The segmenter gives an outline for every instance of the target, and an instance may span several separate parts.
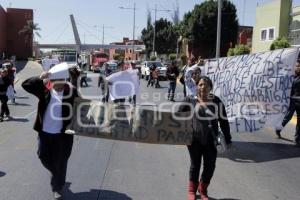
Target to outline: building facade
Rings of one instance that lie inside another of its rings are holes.
[[[292,0],[272,0],[274,1],[258,6],[256,9],[256,20],[253,33],[252,50],[253,53],[268,51],[271,45],[274,40],[280,37],[284,37],[289,38],[290,21],[291,17],[290,17],[292,5]]]
[[[19,32],[27,25],[28,21],[33,21],[33,10],[29,9],[24,9],[8,8],[6,11],[0,6],[0,50],[1,58],[4,52],[6,58],[10,58],[10,57],[14,56],[18,59],[26,59],[32,56],[32,45],[33,35],[28,33],[22,34]]]
[[[140,54],[142,50],[134,48],[134,51],[133,48],[129,48],[124,50],[118,49],[109,49],[110,59],[113,59],[113,55],[115,54],[119,54],[122,57],[124,57],[124,60],[139,60],[140,56]],[[138,40],[129,40],[129,38],[125,37],[124,37],[122,42],[117,42],[111,43],[109,44],[116,45],[128,45],[133,47],[133,45],[143,45],[143,42]]]

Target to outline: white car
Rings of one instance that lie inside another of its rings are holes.
[[[155,64],[159,72],[159,78],[167,79],[167,74],[166,76],[167,68],[165,66],[164,67],[160,61],[144,61],[141,65],[141,75],[143,79],[144,77],[147,81],[149,79],[150,71],[150,67],[154,64]]]

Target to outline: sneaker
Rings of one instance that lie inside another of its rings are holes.
[[[275,132],[277,136],[278,140],[279,139],[283,138],[281,136],[281,131],[280,130],[276,130]]]
[[[0,117],[0,122],[3,122],[3,117]]]
[[[61,191],[55,191],[54,190],[53,195],[54,200],[63,200],[63,199]]]

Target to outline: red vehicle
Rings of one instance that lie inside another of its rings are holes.
[[[98,51],[93,51],[90,55],[90,70],[94,72],[100,72],[102,68],[104,63],[109,61],[109,56],[105,53]]]

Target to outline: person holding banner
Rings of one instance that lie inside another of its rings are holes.
[[[282,123],[281,127],[276,127],[276,135],[279,137],[277,138],[281,138],[281,132],[282,128],[286,126],[286,124],[291,120],[296,110],[297,116],[297,122],[296,127],[295,140],[296,146],[300,147],[300,59],[298,59],[296,63],[295,70],[295,76],[292,85],[291,93],[290,104],[287,112],[282,122]]]
[[[73,143],[73,135],[65,134],[65,130],[71,121],[72,113],[72,107],[75,99],[78,95],[77,90],[67,81],[70,77],[67,63],[61,63],[50,69],[49,72],[44,72],[38,77],[33,77],[26,80],[22,83],[22,87],[28,92],[34,95],[39,99],[37,115],[34,125],[34,130],[38,132],[38,138],[39,142],[38,147],[38,156],[44,166],[51,174],[51,186],[53,193],[54,199],[62,199],[62,192],[66,179],[67,166],[68,160],[71,154]]]
[[[184,97],[188,96],[187,95],[186,90],[185,80],[186,82],[185,77],[185,75],[187,71],[191,66],[195,65],[196,60],[195,57],[192,57],[188,59],[188,64],[184,66],[182,70],[181,69],[182,75],[180,79],[180,81],[183,85],[183,89]]]
[[[212,82],[207,76],[201,76],[197,82],[197,97],[186,97],[185,104],[179,107],[179,112],[186,112],[193,111],[195,112],[192,121],[194,133],[192,143],[188,147],[191,162],[189,174],[188,195],[188,200],[195,200],[197,189],[199,192],[202,200],[208,200],[207,190],[214,173],[217,155],[216,143],[217,144],[216,139],[219,127],[219,125],[225,137],[226,144],[230,147],[231,141],[230,127],[228,122],[224,104],[222,102],[218,97],[211,94],[210,93],[213,87]],[[202,157],[203,159],[203,171],[199,182],[199,176]]]

